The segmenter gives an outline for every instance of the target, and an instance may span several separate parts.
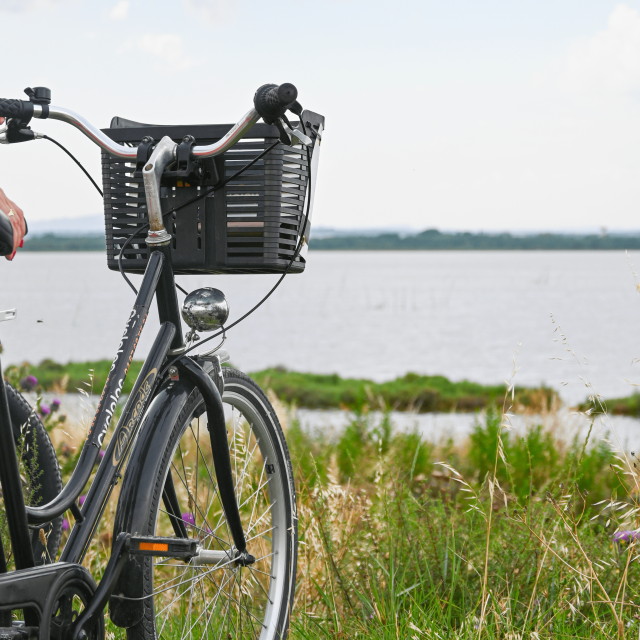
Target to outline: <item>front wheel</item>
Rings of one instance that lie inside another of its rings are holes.
[[[247,567],[237,566],[220,551],[233,556],[233,543],[219,498],[203,401],[198,391],[192,393],[177,421],[169,445],[174,454],[165,456],[166,462],[155,485],[156,494],[151,503],[158,505],[157,513],[150,520],[150,529],[141,535],[172,536],[174,529],[161,499],[165,479],[170,472],[190,539],[196,538],[203,549],[212,552],[206,562],[198,564],[193,560],[187,564],[177,559],[145,558],[143,573],[145,614],[139,623],[128,629],[128,638],[227,638],[272,640],[286,638],[294,593],[297,559],[297,515],[293,473],[285,438],[273,408],[262,391],[248,376],[234,369],[224,368],[224,403],[234,483],[248,550],[257,560]]]

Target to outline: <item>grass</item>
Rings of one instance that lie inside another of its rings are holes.
[[[498,407],[480,417],[467,440],[431,442],[416,432],[395,431],[388,412],[379,415],[363,405],[337,437],[305,431],[292,413],[281,410],[294,467],[298,494],[300,548],[297,586],[290,637],[303,640],[362,638],[386,639],[411,638],[600,638],[637,637],[640,576],[635,545],[619,547],[611,538],[615,530],[638,528],[636,477],[620,470],[621,460],[606,441],[559,440],[552,431],[536,425],[520,435],[505,429],[505,417]],[[112,500],[86,562],[98,579],[107,561],[114,505]],[[64,443],[57,446],[64,476],[70,474],[78,453]],[[109,623],[108,628],[119,639],[125,633]]]
[[[357,410],[375,399],[384,401],[386,406],[398,411],[435,412],[472,412],[495,405],[504,396],[506,385],[483,385],[465,380],[454,382],[443,376],[427,376],[411,373],[387,382],[377,383],[367,379],[342,378],[337,374],[316,374],[291,371],[281,367],[274,367],[250,374],[260,386],[271,389],[283,402],[310,409],[342,409]],[[47,358],[37,365],[26,362],[19,366],[13,365],[6,368],[5,375],[16,387],[29,374],[38,379],[37,391],[73,392],[77,390],[100,393],[104,385],[111,366],[111,360],[104,360],[61,364]],[[544,414],[559,407],[560,400],[556,391],[546,386],[524,387],[515,390],[514,407],[521,412]],[[606,412],[611,415],[624,415],[640,417],[640,394],[606,400]],[[133,360],[122,393],[129,393],[144,362]],[[601,414],[604,409],[596,407],[590,400],[578,406],[581,411],[590,410]]]
[[[300,545],[297,586],[291,624],[291,638],[303,640],[361,638],[386,639],[459,638],[618,638],[639,636],[640,578],[637,544],[617,544],[612,537],[617,530],[639,530],[638,480],[632,453],[614,448],[615,436],[595,439],[593,428],[585,439],[561,440],[552,429],[536,424],[523,433],[513,433],[508,422],[521,396],[513,388],[503,388],[502,407],[495,398],[465,440],[429,441],[416,432],[395,431],[384,395],[370,386],[355,401],[347,427],[338,434],[307,432],[295,418],[295,408],[276,399],[269,372],[260,372],[284,423],[296,477]],[[98,579],[106,566],[115,504],[112,500],[85,563]],[[52,428],[65,481],[75,465],[83,434],[69,442],[70,425]],[[124,631],[108,623],[109,633],[124,639]],[[606,414],[584,418],[591,421],[606,420]]]
[[[479,420],[466,441],[427,442],[417,433],[394,432],[387,413],[378,421],[365,410],[355,413],[351,422],[335,441],[320,434],[312,437],[293,422],[287,431],[299,489],[301,547],[298,590],[292,624],[294,638],[371,638],[375,639],[470,638],[538,639],[543,638],[634,638],[640,636],[640,572],[637,534],[640,530],[640,486],[637,454],[623,448],[607,417],[613,402],[604,403],[593,389],[579,361],[590,402],[582,416],[589,426],[587,437],[561,440],[553,430],[539,425],[517,434],[511,430],[511,418],[517,407],[513,376],[501,403]],[[557,327],[559,341],[570,351],[565,334]],[[598,435],[596,421],[610,430],[606,436]],[[627,541],[615,542],[615,534],[628,533]]]
[[[491,405],[504,396],[506,385],[484,385],[467,381],[453,382],[443,376],[426,376],[412,373],[388,382],[378,383],[365,379],[341,378],[338,374],[326,375],[295,372],[279,367],[252,373],[252,377],[263,387],[272,389],[279,398],[302,407],[318,409],[339,408],[357,409],[375,398],[382,399],[385,405],[401,411],[411,410],[419,412],[446,412],[450,411],[471,412]],[[516,402],[523,407],[538,412],[546,412],[559,401],[555,391],[546,387],[534,388],[523,388],[518,391]]]
[[[73,392],[77,391],[100,394],[104,386],[112,364],[112,360],[103,360],[60,364],[48,358],[35,365],[26,362],[19,366],[11,365],[5,369],[5,376],[16,388],[20,388],[20,383],[28,374],[37,378],[36,391],[42,391]],[[126,394],[130,392],[144,362],[133,360],[131,364],[122,392]]]
[[[635,417],[640,417],[640,394],[635,393],[630,396],[619,398],[614,398],[603,401],[601,407],[599,401],[594,403],[591,399],[580,405],[580,409],[584,411],[591,409],[595,413],[602,413],[606,412],[610,414],[625,415]]]
[[[607,442],[560,441],[539,425],[518,436],[505,431],[502,413],[492,410],[463,443],[427,443],[416,433],[394,433],[384,419],[376,423],[366,414],[357,414],[336,442],[309,436],[294,422],[287,435],[298,478],[301,532],[300,570],[293,638],[447,638],[638,637],[639,573],[636,547],[619,547],[611,538],[616,529],[637,529],[637,479],[618,470],[620,461]]]
[[[355,410],[371,402],[372,398],[382,399],[386,405],[400,411],[412,410],[419,412],[472,412],[495,404],[505,393],[505,385],[484,385],[467,381],[453,382],[443,376],[424,376],[412,373],[388,382],[378,383],[365,379],[342,378],[336,374],[328,375],[295,372],[279,367],[252,373],[252,377],[263,387],[272,389],[275,394],[285,402],[312,409],[332,409],[343,408]],[[5,376],[17,385],[28,375],[34,375],[38,380],[37,391],[89,390],[91,386],[94,393],[100,393],[111,366],[111,361],[105,360],[77,363],[60,364],[51,360],[43,360],[39,365],[27,363],[7,368]],[[522,388],[517,391],[516,403],[523,411],[545,413],[559,404],[557,393],[551,389],[543,386],[536,388]],[[142,361],[133,361],[122,393],[129,393],[142,366]]]

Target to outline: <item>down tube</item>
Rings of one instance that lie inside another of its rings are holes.
[[[41,524],[49,521],[65,512],[73,504],[84,488],[92,473],[119,397],[152,301],[163,266],[163,255],[155,251],[151,256],[135,304],[127,322],[123,336],[106,381],[93,422],[91,426],[83,449],[73,474],[59,495],[47,505],[26,508],[29,524]]]
[[[158,374],[176,333],[175,326],[171,323],[163,323],[129,397],[107,449],[98,469],[82,509],[83,520],[75,524],[61,557],[61,561],[72,562],[82,562],[89,544],[98,526],[99,522],[131,448],[136,440],[137,433],[143,417],[152,399],[159,380]]]

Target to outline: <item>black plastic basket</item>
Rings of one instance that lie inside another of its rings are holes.
[[[309,240],[312,202],[307,228],[302,231],[310,169],[305,148],[280,144],[239,177],[204,198],[186,206],[165,219],[165,226],[172,235],[171,246],[173,267],[176,274],[229,273],[283,273],[290,261],[301,233]],[[107,258],[109,269],[118,270],[118,257],[125,242],[133,233],[137,234],[124,251],[122,262],[125,272],[143,273],[147,262],[146,230],[138,230],[149,221],[142,178],[134,177],[135,164],[102,152],[102,161]],[[196,187],[188,180],[176,179],[162,182],[161,197],[163,213],[211,188],[215,183],[229,177],[260,154],[278,139],[278,129],[273,126],[258,123],[229,151],[208,161],[204,177]],[[232,125],[196,125],[162,126],[143,125],[115,117],[104,133],[118,143],[136,147],[146,135],[158,141],[165,135],[179,143],[186,135],[194,136],[198,145],[212,144],[224,136]],[[317,166],[319,140],[315,141],[312,152],[312,172],[311,199],[315,188],[315,170]],[[305,110],[303,120],[317,127],[324,125],[324,117]],[[299,255],[291,266],[290,273],[301,273],[305,266],[305,258]]]

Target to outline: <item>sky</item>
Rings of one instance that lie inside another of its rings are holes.
[[[54,104],[77,111],[102,128],[116,115],[158,124],[234,123],[251,107],[254,90],[263,83],[293,82],[298,88],[300,103],[326,117],[314,212],[314,226],[345,228],[409,227],[467,230],[533,230],[640,229],[640,0],[621,3],[604,0],[542,0],[517,2],[502,0],[394,0],[121,0],[0,0],[0,30],[2,34],[1,97],[20,98],[26,86],[49,86]],[[0,185],[32,221],[101,215],[101,201],[87,179],[54,145],[41,141],[0,147]],[[33,128],[57,138],[78,156],[97,180],[100,176],[100,151],[72,127],[54,121],[34,121]]]

